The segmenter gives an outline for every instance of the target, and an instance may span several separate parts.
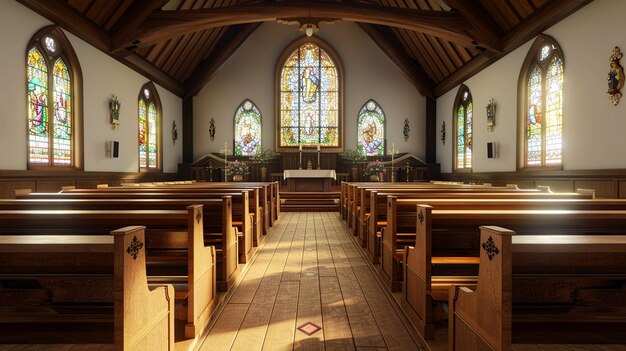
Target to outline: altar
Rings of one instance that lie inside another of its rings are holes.
[[[336,178],[336,174],[335,170],[322,169],[318,170],[306,169],[308,170],[284,170],[283,176],[287,183],[287,190],[291,192],[327,192],[331,191],[332,183]]]

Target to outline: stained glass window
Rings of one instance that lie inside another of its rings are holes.
[[[75,166],[73,149],[75,136],[74,123],[75,116],[73,104],[74,97],[73,90],[74,85],[71,66],[73,52],[60,30],[49,27],[37,33],[31,42],[31,46],[27,54],[27,76],[28,114],[28,139],[29,151],[28,162],[29,166]]]
[[[302,145],[320,145],[324,147],[338,147],[340,138],[339,123],[339,83],[337,66],[327,52],[314,43],[308,42],[299,47],[290,54],[284,63],[280,75],[280,104],[280,147],[286,147]]]
[[[160,167],[159,162],[159,151],[160,141],[159,130],[160,118],[159,113],[160,109],[160,105],[158,97],[152,83],[147,83],[140,91],[138,103],[138,123],[139,165],[140,169],[157,169]]]
[[[370,100],[360,109],[357,119],[357,134],[358,142],[357,149],[367,156],[383,156],[385,153],[385,116],[381,107],[374,100]]]
[[[255,104],[251,100],[246,100],[236,109],[234,120],[234,125],[235,155],[246,156],[253,155],[261,144],[261,113]]]
[[[471,94],[466,86],[462,85],[459,89],[456,100],[454,117],[455,121],[455,169],[458,170],[469,170],[472,166],[472,157],[473,131],[472,127],[473,113],[473,104]]]
[[[542,36],[538,40],[528,54],[526,61],[529,68],[526,77],[525,92],[524,128],[525,154],[523,167],[532,167],[560,166],[562,161],[562,101],[563,79],[563,60],[561,51],[557,44],[550,38]]]

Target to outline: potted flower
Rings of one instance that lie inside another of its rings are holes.
[[[370,181],[382,181],[384,174],[386,171],[385,167],[383,162],[379,161],[372,161],[368,163],[367,164],[365,168],[364,173],[365,176],[369,176]]]
[[[236,161],[229,162],[225,170],[227,176],[232,176],[233,181],[242,181],[245,174],[248,173],[248,167],[246,163],[241,161],[235,160]]]
[[[366,160],[366,156],[362,152],[361,150],[357,149],[348,149],[343,153],[342,158],[351,164],[351,181],[358,181],[358,171],[357,164],[358,162]]]
[[[254,163],[261,164],[260,170],[261,172],[261,181],[266,181],[267,177],[267,165],[274,159],[274,155],[273,151],[268,149],[264,149],[259,145],[256,149],[255,153],[250,157],[250,161]]]

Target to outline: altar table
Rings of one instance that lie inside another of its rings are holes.
[[[287,190],[291,192],[326,192],[331,191],[333,181],[336,180],[336,174],[335,170],[308,170],[284,170],[283,176],[287,183]]]

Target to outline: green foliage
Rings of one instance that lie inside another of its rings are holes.
[[[357,162],[366,160],[366,156],[365,155],[361,150],[357,149],[348,149],[343,153],[342,158],[345,160],[351,163],[357,163]]]
[[[275,157],[275,156],[272,150],[268,149],[263,149],[260,145],[258,148],[257,146],[255,153],[250,157],[250,161],[254,163],[262,164],[266,164],[271,162]]]

